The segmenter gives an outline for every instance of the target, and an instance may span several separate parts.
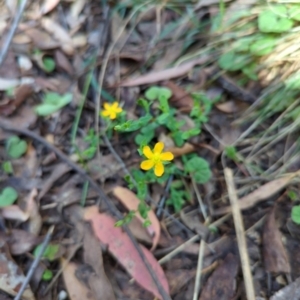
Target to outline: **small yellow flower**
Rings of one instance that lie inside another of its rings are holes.
[[[164,167],[163,162],[165,161],[169,161],[173,160],[174,156],[171,152],[165,152],[161,153],[164,148],[164,143],[160,142],[157,142],[152,152],[149,146],[144,146],[142,150],[143,153],[148,160],[142,161],[141,165],[140,163],[140,168],[143,170],[149,170],[153,168],[154,166],[154,172],[157,177],[159,177],[163,175],[164,171]]]
[[[102,116],[107,117],[108,117],[112,120],[116,119],[117,115],[118,114],[122,112],[122,108],[119,106],[118,102],[114,102],[111,104],[107,103],[104,103],[104,110],[101,112]]]

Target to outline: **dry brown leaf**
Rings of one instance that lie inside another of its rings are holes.
[[[273,208],[267,216],[264,228],[263,235],[263,251],[265,268],[267,272],[276,273],[274,274],[283,273],[290,273],[291,269],[285,247],[282,242],[281,234],[276,224],[275,217],[275,212]]]
[[[172,96],[169,103],[182,111],[190,112],[194,106],[194,102],[192,98],[188,92],[187,92],[182,88],[177,85],[173,82],[172,81],[168,81],[163,84],[165,87],[169,88],[172,92]]]
[[[152,239],[147,231],[145,227],[143,227],[140,221],[135,217],[134,217],[128,225],[129,228],[133,234],[135,238],[139,241],[141,241],[149,245],[153,244],[152,243]]]
[[[239,200],[239,206],[241,210],[244,210],[252,207],[258,203],[259,202],[267,199],[283,189],[286,185],[290,183],[290,182],[294,177],[298,175],[297,171],[291,175],[271,181],[260,187],[251,193],[244,197]],[[231,206],[226,206],[228,207],[221,208],[215,211],[213,215],[220,215],[225,214],[231,212]]]
[[[45,195],[50,189],[56,180],[57,180],[66,173],[70,171],[71,168],[67,165],[63,163],[59,163],[61,164],[56,165],[53,171],[48,179],[44,182],[43,187],[39,193],[38,198],[38,200],[42,199]]]
[[[60,42],[60,46],[63,51],[67,54],[69,55],[73,55],[74,53],[74,49],[72,40],[68,33],[63,27],[52,20],[52,19],[44,17],[41,21],[41,25],[42,25],[44,29],[54,36],[54,38]]]
[[[22,271],[12,258],[7,245],[4,240],[1,240],[0,245],[0,289],[5,292],[15,297],[18,291],[19,291],[20,287],[25,279]],[[22,296],[22,300],[34,300],[35,298],[29,286],[28,285]]]
[[[0,78],[11,79],[15,79],[19,78],[20,74],[20,70],[19,69],[16,61],[14,52],[11,50],[9,51],[8,52],[6,58],[0,67]]]
[[[137,211],[140,201],[135,194],[128,189],[118,186],[113,189],[113,193],[116,198],[118,198],[129,211],[134,210],[132,211]],[[160,224],[153,210],[148,211],[148,217],[151,222],[151,225],[147,227],[147,230],[153,238],[153,244],[151,250],[152,251],[155,249],[158,243],[160,236]],[[141,215],[137,212],[136,216],[143,224],[144,220]]]
[[[14,88],[20,84],[20,80],[18,79],[12,79],[0,78],[0,91],[4,91],[8,90],[12,88]]]
[[[73,67],[66,56],[60,51],[58,50],[56,50],[54,54],[55,59],[57,67],[68,73],[70,75],[74,75],[74,71]]]
[[[46,14],[53,10],[60,2],[60,0],[44,0],[44,2],[42,6],[41,7],[40,13],[42,14]]]
[[[30,37],[35,47],[36,47],[41,50],[49,50],[57,48],[60,46],[59,42],[55,40],[47,33],[39,29],[35,28],[29,28],[31,29],[26,29],[24,33]]]
[[[78,264],[71,262],[67,262],[66,260],[62,259],[61,260],[61,267],[63,270],[63,277],[65,284],[67,290],[70,298],[70,300],[81,300],[86,299],[93,300],[97,300],[93,295],[91,291],[80,281],[76,277],[75,273],[79,266]]]
[[[194,231],[203,238],[204,238],[205,240],[209,233],[209,229],[205,225],[201,223],[198,211],[195,212],[197,213],[189,214],[185,214],[183,210],[181,211],[180,212],[180,217],[184,224],[189,228]]]
[[[95,299],[102,300],[102,299],[109,300],[116,300],[113,290],[112,286],[106,275],[103,265],[103,262],[101,246],[99,240],[92,234],[91,230],[88,226],[84,226],[83,233],[83,242],[84,258],[84,262],[93,269],[87,274],[85,274],[85,279],[87,280],[88,284],[92,291]]]
[[[120,83],[120,86],[127,86],[127,87],[131,86],[135,86],[154,83],[167,80],[174,78],[179,77],[184,75],[196,65],[200,64],[200,65],[205,63],[211,58],[208,56],[204,56],[204,57],[191,61],[175,67],[159,71],[152,72],[148,74],[142,75],[139,77],[131,79],[128,79]]]
[[[9,206],[3,207],[1,210],[1,214],[3,218],[10,220],[15,220],[23,222],[27,221],[29,218],[29,213],[22,210],[21,210],[19,206],[15,205],[11,205]]]
[[[219,103],[215,104],[215,107],[221,111],[228,114],[232,113],[236,113],[240,112],[244,110],[249,106],[247,103],[239,101],[240,102],[231,100],[223,103]]]
[[[190,143],[186,143],[181,147],[172,147],[166,148],[166,151],[168,151],[172,152],[175,157],[179,157],[183,155],[191,153],[195,151],[195,147],[191,144]]]
[[[38,245],[41,241],[41,239],[35,235],[27,232],[28,231],[17,229],[11,229],[8,236],[4,236],[4,233],[1,233],[1,239],[2,237],[6,240],[12,255],[20,255],[25,253],[33,249],[34,246]]]
[[[200,296],[199,300],[220,300],[220,298],[223,300],[232,300],[236,292],[235,289],[235,278],[237,275],[239,267],[239,263],[238,258],[231,253],[229,253],[226,257],[222,264],[221,263],[218,267],[209,278],[206,283]],[[222,297],[219,296],[222,295]]]

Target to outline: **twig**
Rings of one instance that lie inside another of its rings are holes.
[[[104,192],[92,178],[87,174],[85,170],[75,163],[69,159],[66,155],[53,145],[52,145],[43,138],[30,130],[18,128],[15,127],[9,123],[2,120],[0,120],[0,128],[4,129],[8,131],[13,131],[31,138],[37,141],[42,144],[51,151],[52,151],[63,161],[68,165],[75,171],[81,175],[85,180],[89,181],[91,188],[92,186],[99,195],[105,202],[108,208],[115,217],[119,220],[123,218],[123,217],[119,210],[115,206],[112,201],[108,198]],[[130,239],[148,270],[163,299],[164,300],[171,300],[169,296],[164,289],[160,281],[153,270],[149,262],[145,256],[144,253],[137,242],[132,233],[127,226],[123,226],[124,230],[128,235]]]
[[[202,269],[203,261],[204,254],[205,244],[204,240],[202,239],[200,243],[199,250],[198,260],[196,277],[195,280],[195,285],[193,297],[193,300],[197,300],[198,299],[198,295],[200,290],[200,285]]]
[[[188,245],[198,240],[201,237],[198,235],[196,235],[194,236],[172,251],[158,261],[161,265],[165,263],[170,259],[179,253]]]
[[[6,38],[3,47],[2,45],[2,50],[0,54],[0,66],[1,66],[5,59],[12,40],[17,28],[22,16],[26,6],[28,0],[22,0],[17,13],[12,24],[9,32]]]
[[[249,257],[247,249],[247,245],[245,235],[244,226],[239,206],[237,194],[235,189],[232,170],[228,168],[225,168],[224,171],[229,197],[231,204],[233,217],[237,239],[241,262],[244,280],[246,290],[247,300],[255,300],[255,293],[250,265]]]
[[[48,231],[41,246],[40,250],[38,254],[35,258],[26,276],[25,280],[24,280],[20,289],[14,300],[20,300],[22,296],[22,295],[26,288],[35,270],[39,263],[41,258],[45,251],[50,241],[54,228],[54,226],[51,226]]]
[[[167,184],[165,188],[165,190],[162,196],[162,197],[159,202],[158,205],[156,213],[157,217],[160,219],[163,211],[164,211],[164,205],[168,194],[173,180],[174,175],[172,173],[168,179]]]

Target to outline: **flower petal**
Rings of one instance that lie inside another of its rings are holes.
[[[154,172],[157,177],[161,177],[164,172],[164,167],[162,163],[160,162],[159,162],[155,164],[155,167]]]
[[[109,103],[105,102],[104,105],[103,105],[105,110],[109,110],[111,107],[111,105]]]
[[[142,151],[146,158],[151,159],[152,159],[153,155],[153,154],[149,146],[144,146],[142,150]]]
[[[158,142],[157,144],[156,142],[154,149],[154,153],[159,154],[161,153],[164,147],[164,143],[162,142]]]
[[[119,103],[116,101],[114,102],[113,102],[111,107],[114,109],[118,108],[119,107]]]
[[[120,107],[116,107],[118,108],[115,108],[115,112],[118,113],[120,113],[124,110]]]
[[[140,163],[140,168],[143,170],[147,170],[151,169],[154,165],[154,162],[151,160],[144,160],[146,161],[142,161],[141,165]]]
[[[110,112],[106,110],[104,110],[101,112],[102,116],[107,117],[110,115]]]
[[[164,161],[170,161],[174,159],[174,155],[170,152],[165,152],[160,154],[160,159]]]
[[[110,114],[110,119],[113,119],[111,120],[116,119],[116,113],[113,111],[111,111]]]

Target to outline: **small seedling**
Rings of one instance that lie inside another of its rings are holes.
[[[6,150],[8,154],[10,157],[15,159],[19,158],[25,153],[27,149],[27,142],[21,139],[17,136],[11,136],[6,142]]]
[[[10,187],[7,187],[3,189],[0,194],[0,207],[5,207],[11,205],[16,201],[18,197],[18,193],[17,192],[14,188]]]
[[[291,213],[291,217],[292,221],[298,225],[300,225],[300,205],[296,205],[298,206],[294,206],[292,209]]]

